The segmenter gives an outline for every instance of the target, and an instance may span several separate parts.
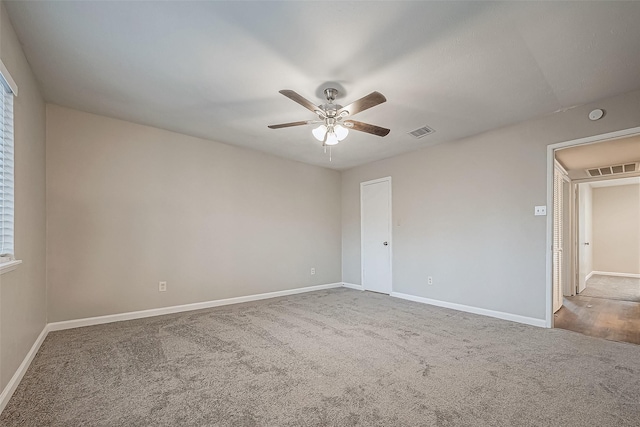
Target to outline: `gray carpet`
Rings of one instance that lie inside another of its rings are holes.
[[[640,346],[612,342],[558,329],[549,330],[415,303],[377,294],[344,289],[334,289],[238,305],[50,333],[0,419],[1,426],[483,426],[638,426],[640,421]]]
[[[622,277],[599,275],[593,275],[587,282],[585,290],[578,295],[584,296],[636,302],[640,302],[640,279],[636,278]]]

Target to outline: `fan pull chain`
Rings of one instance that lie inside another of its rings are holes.
[[[329,148],[329,160],[331,163],[332,159],[331,146],[328,146]],[[323,144],[324,154],[327,154],[327,146],[326,144]]]

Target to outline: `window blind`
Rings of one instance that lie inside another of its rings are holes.
[[[0,165],[0,256],[12,259],[14,254],[14,131],[13,102],[14,94],[8,82],[9,81],[4,74],[0,72],[0,93]]]

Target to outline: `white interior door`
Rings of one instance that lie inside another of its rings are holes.
[[[591,246],[592,230],[592,187],[587,183],[582,183],[578,185],[578,239],[577,243],[578,259],[578,293],[582,292],[586,287],[587,276],[591,274],[592,270],[592,250]]]
[[[388,294],[392,293],[391,238],[391,212],[392,207],[391,194],[391,177],[361,183],[361,228],[362,284],[364,289]]]
[[[564,257],[563,272],[564,270],[563,279],[564,285],[562,291],[564,296],[570,296],[575,295],[575,282],[573,279],[573,265],[574,261],[573,248],[574,246],[572,242],[573,234],[573,221],[572,217],[575,206],[573,192],[573,185],[569,179],[565,175],[563,185],[563,247]]]

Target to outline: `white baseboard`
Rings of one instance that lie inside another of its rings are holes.
[[[333,283],[327,284],[252,295],[190,304],[174,306],[88,318],[57,322],[47,324],[38,337],[18,369],[0,395],[0,414],[9,401],[49,332],[75,328],[143,318],[228,305],[260,300],[340,287],[344,286],[352,289],[363,290],[362,285],[346,283]],[[538,319],[468,306],[425,298],[396,292],[392,292],[390,296],[457,310],[541,327],[545,327],[545,319]]]
[[[335,283],[298,288],[239,297],[189,304],[110,315],[50,323],[46,325],[19,367],[0,395],[0,414],[1,414],[20,382],[49,332],[74,328],[149,317],[227,305],[260,300],[297,294],[327,289],[342,287],[343,283]]]
[[[585,282],[589,280],[594,274],[597,274],[593,271],[591,272],[585,276]]]
[[[529,325],[540,327],[546,327],[546,323],[545,319],[534,318],[508,313],[459,304],[416,296],[397,292],[392,292],[390,296],[417,302],[456,310],[476,314],[482,315]]]
[[[327,284],[259,294],[195,303],[131,312],[87,318],[49,323],[48,327],[50,331],[55,331],[75,328],[129,320],[145,318],[150,317],[222,306],[278,297],[333,288],[341,287],[342,283]]]
[[[0,395],[0,414],[1,414],[24,376],[48,333],[48,325],[45,326],[40,334],[25,357],[23,361]]]
[[[591,277],[593,275],[603,275],[608,276],[623,277],[636,278],[640,278],[640,274],[626,273],[610,272],[596,271],[592,271],[588,277],[587,275],[587,279]]]

